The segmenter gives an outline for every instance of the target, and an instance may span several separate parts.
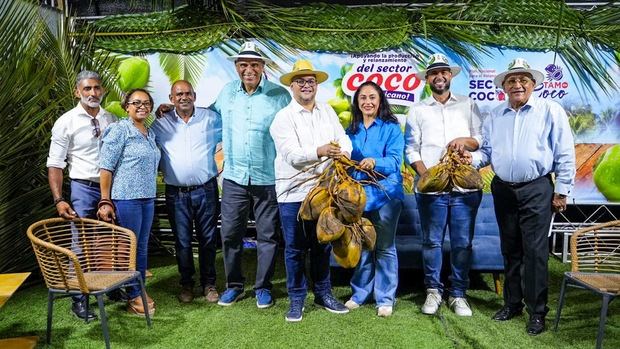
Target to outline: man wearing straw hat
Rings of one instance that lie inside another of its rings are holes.
[[[423,259],[424,279],[427,295],[425,302],[421,309],[422,313],[430,315],[435,314],[442,303],[444,287],[440,279],[443,257],[442,249],[445,227],[449,227],[451,273],[448,305],[458,316],[472,316],[472,311],[466,299],[466,292],[469,286],[469,273],[476,214],[482,197],[481,191],[476,189],[467,189],[456,186],[448,192],[424,193],[416,193],[416,199],[423,235]],[[427,82],[432,92],[432,96],[415,104],[412,108],[407,120],[405,135],[406,139],[406,158],[420,177],[432,166],[437,165],[449,147],[460,152],[464,150],[474,151],[478,148],[481,138],[481,118],[478,108],[471,98],[450,93],[450,84],[453,77],[459,74],[462,68],[449,64],[446,56],[442,54],[433,54],[430,59],[426,70],[416,73],[416,77]]]
[[[275,83],[266,80],[263,75],[265,64],[272,61],[260,54],[253,42],[246,42],[242,46],[238,54],[230,57],[240,78],[225,85],[214,103],[210,108],[221,115],[224,163],[221,211],[221,231],[227,288],[220,297],[218,304],[229,307],[244,296],[244,279],[241,266],[243,251],[243,243],[250,209],[253,209],[256,224],[257,242],[257,263],[256,280],[254,288],[257,308],[267,308],[273,305],[271,292],[277,246],[276,229],[278,225],[278,208],[275,189],[274,161],[276,154],[273,140],[269,134],[269,127],[276,113],[291,101],[288,91]]]
[[[494,109],[483,125],[483,141],[480,151],[473,154],[474,166],[490,163],[496,175],[491,184],[500,235],[501,247],[505,265],[504,306],[492,318],[498,321],[505,321],[522,314],[523,302],[530,317],[525,331],[530,335],[537,335],[544,331],[548,297],[548,233],[553,212],[565,211],[567,198],[574,184],[575,166],[574,142],[566,113],[557,102],[532,96],[535,87],[543,82],[544,77],[541,72],[530,68],[525,59],[517,58],[511,62],[506,71],[496,76],[494,83],[508,94],[508,100]],[[552,178],[551,173],[555,174],[555,184]]]
[[[316,222],[298,220],[298,215],[302,202],[310,190],[316,183],[316,179],[310,179],[315,175],[321,173],[323,167],[319,166],[312,171],[301,171],[309,166],[314,165],[327,157],[350,156],[352,145],[333,109],[328,104],[315,102],[318,85],[327,80],[328,76],[325,72],[315,70],[309,60],[298,60],[294,65],[292,71],[280,77],[281,83],[289,86],[293,94],[293,99],[288,106],[277,113],[269,130],[275,142],[277,154],[275,162],[276,188],[285,244],[285,261],[290,308],[285,317],[286,321],[293,322],[301,321],[307,292],[305,270],[306,254],[309,248],[311,270],[310,275],[313,281],[314,304],[333,313],[347,313],[348,309],[332,295],[330,276],[330,260],[331,244],[319,244],[316,234]]]

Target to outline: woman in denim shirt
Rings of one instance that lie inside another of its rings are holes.
[[[129,117],[111,125],[104,131],[100,153],[100,175],[101,197],[98,214],[103,220],[108,221],[116,220],[117,224],[133,231],[137,238],[137,269],[145,281],[145,273],[147,265],[147,251],[150,232],[154,214],[154,200],[156,196],[156,180],[158,165],[160,158],[160,151],[156,145],[154,132],[146,127],[145,122],[153,107],[153,99],[147,91],[142,89],[134,89],[127,93],[122,103],[123,108],[127,111]],[[128,288],[129,297],[128,312],[144,316],[144,308],[140,295],[139,286]],[[155,308],[152,299],[147,296],[149,308],[149,313],[154,313]]]
[[[364,185],[367,199],[364,215],[373,223],[377,235],[375,251],[364,250],[351,280],[352,294],[351,299],[344,304],[350,309],[354,309],[367,302],[375,300],[378,316],[386,317],[392,315],[398,281],[398,264],[395,245],[395,234],[404,196],[400,171],[404,147],[404,137],[397,119],[391,111],[384,93],[378,85],[373,82],[364,82],[354,94],[352,106],[353,118],[350,126],[346,131],[351,139],[353,147],[351,158],[359,162],[360,167],[368,171],[373,171],[380,174],[379,186],[371,184]],[[357,170],[352,176],[357,180],[367,180],[369,176]]]

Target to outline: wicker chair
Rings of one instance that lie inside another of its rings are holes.
[[[554,329],[557,331],[559,321],[564,301],[565,290],[567,285],[573,286],[589,290],[602,296],[602,304],[596,348],[601,348],[607,315],[608,305],[616,296],[620,295],[620,219],[578,230],[572,236],[570,242],[572,271],[565,273],[561,288],[558,309],[556,315]]]
[[[105,293],[127,286],[140,286],[147,324],[151,328],[151,323],[145,289],[139,272],[135,271],[136,257],[136,237],[132,231],[115,225],[91,219],[82,218],[73,220],[65,220],[61,218],[53,218],[33,223],[27,231],[48,290],[47,344],[51,342],[51,330],[54,299],[78,295],[96,296],[106,348],[110,347],[109,335],[103,297]]]

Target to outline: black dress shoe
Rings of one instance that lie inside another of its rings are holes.
[[[97,317],[92,310],[88,309],[87,310],[86,304],[87,300],[80,300],[82,301],[73,302],[71,309],[73,314],[79,319],[88,322],[95,320]]]
[[[522,309],[520,308],[512,308],[508,306],[505,306],[497,312],[492,318],[493,320],[500,321],[506,321],[512,319],[513,317],[518,316],[522,314]]]
[[[527,333],[532,336],[535,336],[541,333],[545,330],[545,319],[543,316],[539,315],[534,315],[532,316],[531,316],[527,326]]]
[[[106,294],[109,300],[115,302],[120,302],[125,303],[130,300],[130,299],[127,293],[121,289],[116,289]]]

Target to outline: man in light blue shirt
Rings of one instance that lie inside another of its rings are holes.
[[[274,142],[269,133],[269,128],[276,113],[290,102],[291,98],[287,90],[280,86],[265,79],[263,75],[265,63],[270,61],[258,52],[253,42],[246,42],[241,48],[239,54],[228,58],[235,62],[235,68],[240,78],[225,85],[211,108],[221,115],[224,158],[221,235],[222,239],[227,288],[220,298],[218,305],[229,306],[244,296],[244,280],[241,265],[243,250],[243,239],[245,235],[248,217],[251,205],[255,216],[257,237],[257,269],[254,289],[258,308],[266,308],[273,305],[271,293],[276,251],[277,251],[276,228],[279,224],[275,185],[274,162],[276,155]]]
[[[518,57],[509,66],[507,71],[500,74],[495,78],[495,84],[502,87],[509,97],[508,101],[499,105],[483,123],[483,141],[480,152],[472,154],[474,165],[483,165],[489,162],[496,174],[491,185],[500,233],[501,247],[505,265],[504,307],[492,317],[498,321],[505,321],[521,314],[524,302],[530,316],[527,328],[528,335],[537,335],[544,331],[548,296],[548,232],[553,212],[560,212],[566,209],[566,198],[574,185],[575,161],[574,142],[566,113],[557,102],[532,96],[533,89],[545,79],[541,72],[531,69],[524,59]],[[555,175],[554,184],[551,173]]]
[[[193,276],[195,272],[192,248],[192,231],[195,230],[198,243],[200,281],[203,294],[209,302],[216,302],[219,296],[215,287],[216,275],[215,267],[217,222],[218,218],[218,202],[217,169],[214,157],[217,143],[221,142],[221,120],[216,113],[208,109],[194,106],[196,95],[191,84],[183,79],[173,83],[169,97],[175,108],[154,121],[152,128],[156,135],[156,141],[161,150],[162,156],[160,163],[166,185],[166,203],[173,233],[175,237],[175,246],[178,268],[181,278],[180,282],[182,289],[177,298],[184,303],[192,302],[194,283]]]

